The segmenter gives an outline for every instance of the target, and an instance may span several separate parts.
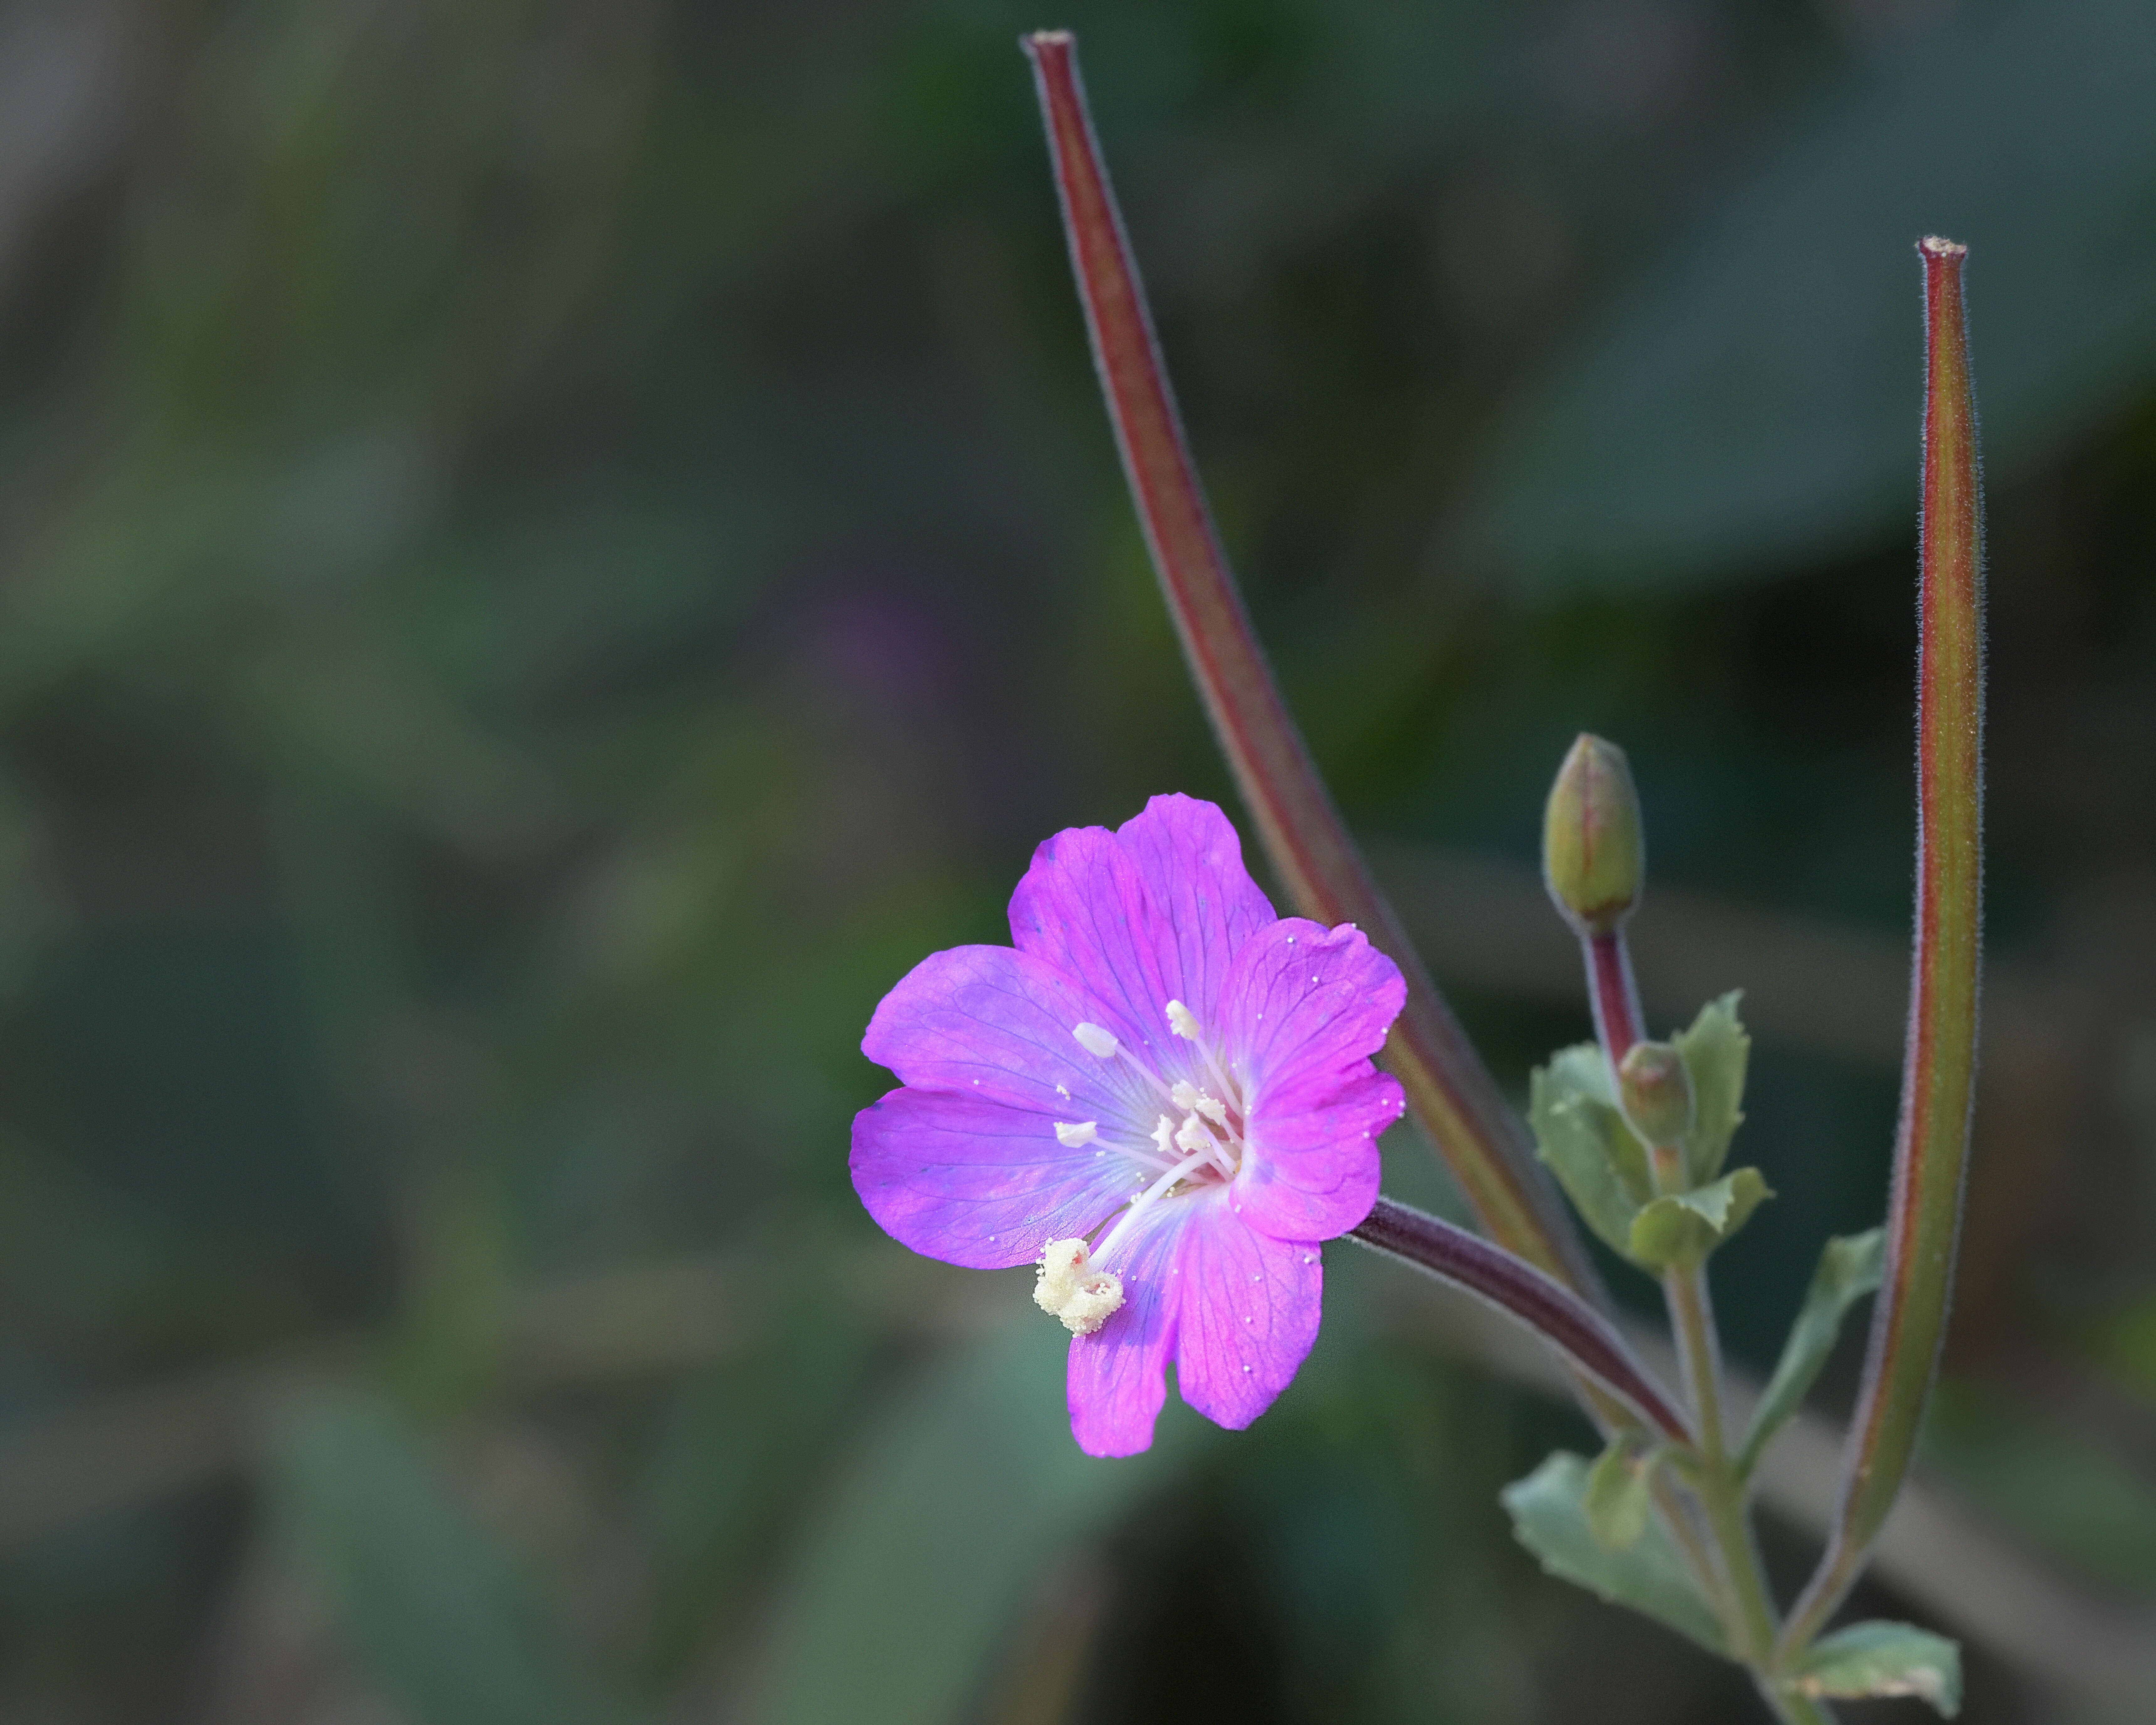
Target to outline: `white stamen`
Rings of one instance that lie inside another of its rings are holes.
[[[1174,1143],[1186,1152],[1210,1157],[1218,1142],[1203,1124],[1194,1112],[1188,1115],[1174,1136]]]
[[[1103,1027],[1090,1022],[1081,1022],[1074,1028],[1074,1034],[1083,1048],[1097,1058],[1105,1060],[1115,1056],[1120,1047],[1118,1039]]]
[[[1175,1184],[1206,1158],[1206,1153],[1195,1153],[1166,1170],[1132,1202],[1099,1245],[1095,1256],[1105,1259],[1135,1221]],[[1168,1124],[1163,1117],[1161,1124],[1163,1128]]]
[[[1217,1096],[1209,1096],[1185,1078],[1179,1078],[1172,1091],[1168,1091],[1168,1101],[1188,1114],[1194,1108],[1215,1126],[1227,1126],[1227,1105]],[[1214,1076],[1220,1076],[1220,1065],[1209,1058],[1205,1065],[1214,1068]]]
[[[1199,1027],[1194,1014],[1183,1002],[1172,999],[1166,1004],[1166,1014],[1174,1034],[1197,1042],[1200,1038]]]
[[[1092,1142],[1097,1138],[1097,1122],[1091,1122],[1073,1124],[1058,1122],[1055,1123],[1055,1132],[1060,1144],[1065,1148],[1078,1148]]]
[[[1158,1119],[1152,1137],[1161,1154],[1170,1164],[1176,1161],[1172,1142],[1173,1125],[1169,1117],[1163,1115]]]
[[[1088,1247],[1081,1237],[1049,1242],[1040,1261],[1034,1299],[1043,1310],[1059,1318],[1073,1335],[1092,1335],[1122,1305],[1124,1297],[1119,1276],[1092,1266]]]

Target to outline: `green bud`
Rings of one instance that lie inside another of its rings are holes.
[[[1569,751],[1553,783],[1546,812],[1543,854],[1546,883],[1561,912],[1584,934],[1611,933],[1625,920],[1639,899],[1644,870],[1641,822],[1637,797],[1623,750],[1601,738],[1583,732]]]
[[[1692,1125],[1694,1099],[1688,1070],[1677,1049],[1667,1044],[1642,1041],[1633,1045],[1619,1066],[1617,1075],[1619,1101],[1626,1119],[1648,1143],[1660,1147],[1683,1142]]]

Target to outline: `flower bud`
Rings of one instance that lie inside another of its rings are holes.
[[[1668,1044],[1642,1041],[1633,1045],[1617,1068],[1619,1103],[1628,1122],[1650,1146],[1666,1147],[1681,1143],[1692,1124],[1694,1098],[1688,1072],[1677,1050]]]
[[[1639,899],[1645,865],[1638,798],[1622,749],[1591,734],[1582,733],[1569,751],[1553,783],[1546,811],[1543,855],[1547,886],[1561,912],[1584,935],[1601,935],[1613,932],[1629,915]]]

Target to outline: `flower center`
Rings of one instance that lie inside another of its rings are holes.
[[[1078,1043],[1097,1060],[1124,1062],[1150,1102],[1168,1105],[1157,1117],[1148,1142],[1133,1142],[1127,1129],[1102,1133],[1100,1122],[1055,1122],[1057,1139],[1067,1149],[1097,1143],[1096,1154],[1118,1154],[1132,1165],[1143,1187],[1089,1255],[1093,1265],[1109,1258],[1142,1215],[1159,1203],[1226,1184],[1240,1173],[1245,1149],[1245,1111],[1241,1084],[1187,1004],[1171,999],[1164,1009],[1173,1034],[1192,1045],[1191,1070],[1171,1082],[1101,1025],[1084,1022],[1073,1029]]]

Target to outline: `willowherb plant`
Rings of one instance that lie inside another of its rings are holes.
[[[1074,1437],[1093,1455],[1127,1455],[1149,1445],[1172,1362],[1182,1398],[1222,1426],[1248,1426],[1288,1384],[1317,1337],[1325,1241],[1348,1236],[1498,1306],[1556,1350],[1607,1442],[1597,1459],[1559,1453],[1502,1494],[1519,1538],[1550,1572],[1658,1620],[1744,1666],[1779,1719],[1823,1721],[1831,1698],[1916,1694],[1952,1716],[1961,1695],[1955,1645],[1912,1625],[1866,1621],[1827,1632],[1902,1485],[1936,1365],[1951,1286],[1972,1092],[1980,947],[1981,578],[1976,435],[1961,304],[1962,246],[1923,239],[1928,347],[1919,596],[1917,879],[1912,994],[1892,1189],[1884,1229],[1827,1242],[1778,1367],[1741,1433],[1728,1422],[1705,1265],[1772,1194],[1756,1168],[1727,1166],[1741,1120],[1749,1045],[1732,992],[1664,1041],[1645,1034],[1624,931],[1644,886],[1643,819],[1622,751],[1583,735],[1559,769],[1545,814],[1544,870],[1553,901],[1580,940],[1596,1035],[1534,1072],[1525,1122],[1505,1102],[1371,880],[1285,706],[1225,561],[1183,439],[1086,105],[1069,34],[1029,38],[1081,299],[1116,434],[1152,558],[1199,692],[1269,857],[1299,915],[1281,916],[1245,871],[1235,830],[1213,804],[1162,796],[1120,829],[1068,830],[1043,845],[1011,903],[1013,946],[965,947],[926,959],[879,1006],[863,1047],[903,1084],[856,1118],[851,1160],[856,1189],[879,1224],[913,1250],[966,1266],[1037,1266],[1036,1301],[1070,1330],[1069,1399]],[[1825,1555],[1786,1615],[1769,1594],[1748,1517],[1751,1474],[1822,1368],[1849,1307],[1876,1294],[1871,1337]],[[1630,1347],[1546,1173],[1610,1250],[1663,1286],[1683,1382],[1673,1394]],[[1421,1125],[1478,1216],[1486,1239],[1382,1196],[1376,1137],[1405,1110]]]

